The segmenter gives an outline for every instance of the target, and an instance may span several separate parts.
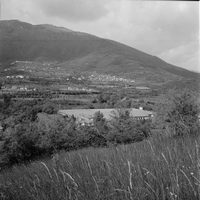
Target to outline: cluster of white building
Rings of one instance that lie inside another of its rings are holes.
[[[4,91],[36,91],[36,87],[32,87],[24,85],[5,85],[1,87],[1,90]]]
[[[89,79],[92,81],[111,81],[109,82],[113,81],[128,82],[133,82],[131,83],[135,82],[134,80],[122,78],[114,76],[100,74],[96,75],[94,75],[93,74],[89,76]]]
[[[13,76],[6,76],[7,79],[18,78],[16,79],[20,78],[19,79],[29,78],[29,76],[17,75]]]

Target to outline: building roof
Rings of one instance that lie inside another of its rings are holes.
[[[74,115],[74,117],[78,118],[82,117],[87,118],[93,118],[95,113],[99,111],[103,114],[106,119],[111,119],[114,114],[116,110],[114,109],[73,109],[71,110],[60,110],[59,109],[58,114],[71,116]],[[136,118],[139,117],[148,117],[154,114],[153,113],[153,112],[148,111],[140,109],[136,109],[132,108],[127,110],[130,110],[130,114],[131,116]]]

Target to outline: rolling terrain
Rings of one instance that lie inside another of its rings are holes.
[[[125,78],[129,78],[137,82],[136,83],[150,86],[173,82],[174,81],[188,79],[194,79],[198,80],[199,74],[167,63],[155,56],[150,55],[128,46],[114,41],[97,37],[93,35],[70,30],[66,28],[53,26],[54,25],[33,25],[15,20],[0,21],[0,69],[2,73],[10,65],[8,64],[18,61],[30,61],[25,64],[29,66],[30,62],[38,65],[37,72],[41,67],[41,63],[46,63],[47,72],[49,63],[56,68],[57,73],[65,73],[94,74],[92,73],[115,75]],[[17,63],[12,67],[12,71],[19,74]],[[23,73],[34,74],[34,71],[23,71]]]

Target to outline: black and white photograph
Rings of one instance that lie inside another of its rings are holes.
[[[105,0],[0,0],[0,200],[200,200],[200,62],[199,58],[200,32],[199,1]]]

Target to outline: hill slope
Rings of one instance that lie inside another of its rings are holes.
[[[150,55],[128,46],[111,40],[104,39],[88,34],[74,31],[61,27],[57,27],[50,25],[33,25],[15,20],[8,21],[0,21],[0,63],[9,63],[18,60],[59,62],[61,67],[78,72],[86,72],[90,73],[94,72],[103,73],[107,73],[112,75],[119,74],[143,82],[143,81],[152,82],[167,82],[178,79],[187,78],[198,79],[199,74],[174,66],[165,62],[157,57]]]

